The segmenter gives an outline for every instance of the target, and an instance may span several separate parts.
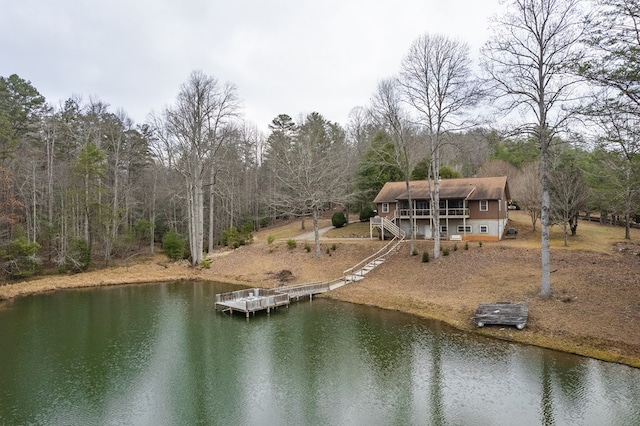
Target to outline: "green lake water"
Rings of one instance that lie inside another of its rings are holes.
[[[259,314],[247,320],[241,315],[232,317],[213,311],[214,294],[238,289],[224,284],[207,282],[181,282],[65,291],[23,298],[0,306],[0,425],[503,425],[640,425],[640,369],[475,336],[404,314],[321,299],[296,303],[268,315]]]

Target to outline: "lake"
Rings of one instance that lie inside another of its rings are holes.
[[[0,307],[0,424],[5,425],[489,425],[640,425],[640,369],[585,358],[464,333],[441,324],[394,312],[322,299],[301,302],[247,319],[243,315],[231,316],[213,311],[215,294],[239,289],[219,282],[179,282],[64,291],[21,298]]]

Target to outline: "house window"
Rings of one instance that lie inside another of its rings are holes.
[[[489,228],[488,227],[487,225],[480,225],[480,233],[488,233]]]
[[[470,225],[458,225],[457,230],[458,233],[472,233],[472,226]]]
[[[479,210],[482,211],[488,211],[488,200],[480,200],[479,205]]]
[[[382,203],[381,209],[382,213],[388,213],[389,211],[389,203]]]
[[[446,234],[447,232],[447,226],[441,226],[440,229],[441,233]]]

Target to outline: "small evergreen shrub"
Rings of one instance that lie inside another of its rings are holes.
[[[448,256],[450,252],[448,248],[446,248],[442,250],[443,257],[444,256]]]
[[[359,218],[360,222],[364,222],[375,216],[375,213],[373,209],[369,207],[365,207],[360,211]]]
[[[332,225],[336,228],[340,228],[344,226],[346,224],[347,220],[343,212],[337,212],[333,214],[332,219]]]
[[[36,254],[41,246],[36,242],[30,243],[26,237],[22,236],[10,242],[0,250],[0,268],[12,279],[23,278],[31,276],[41,271],[41,260]]]
[[[468,242],[465,242],[464,246],[464,250],[468,250],[469,249],[469,245]]]
[[[429,252],[425,251],[422,255],[422,262],[424,263],[428,263],[429,261]]]
[[[331,245],[331,250],[334,251],[337,249],[337,245],[335,243]]]
[[[269,225],[270,221],[269,217],[264,217],[260,219],[260,227],[263,228],[267,227]]]
[[[241,235],[236,227],[232,226],[232,227],[225,229],[222,234],[221,239],[221,243],[222,245],[236,248],[240,246]]]
[[[184,255],[184,250],[186,242],[177,232],[171,230],[164,235],[162,242],[162,247],[165,254],[170,260],[174,261],[178,260],[183,259]]]
[[[309,244],[305,243],[305,244],[304,248],[307,253],[309,253],[311,250],[311,246],[310,248]]]
[[[296,240],[292,239],[288,239],[287,242],[287,247],[288,245],[289,249],[293,249],[297,247],[297,243]]]
[[[479,241],[479,247],[482,247],[483,244],[482,241]]]
[[[200,263],[200,267],[204,269],[210,269],[211,265],[211,259],[202,259]]]
[[[275,240],[275,236],[271,235],[268,235],[267,240],[268,244],[271,245]]]
[[[417,248],[416,250],[415,247],[411,253],[412,256],[417,256],[418,254]]]
[[[63,271],[70,271],[76,273],[84,271],[89,268],[91,261],[91,254],[87,242],[83,239],[75,239],[70,242],[68,250],[61,269]]]
[[[458,248],[457,244],[454,244],[453,251],[457,251],[458,249]]]
[[[252,233],[254,229],[253,222],[250,220],[244,223],[241,227],[240,232],[240,239],[241,245],[245,245],[247,243],[251,243],[253,240],[253,235]]]

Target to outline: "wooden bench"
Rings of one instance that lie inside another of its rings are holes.
[[[455,234],[450,236],[450,241],[462,241],[462,236],[458,234]]]

